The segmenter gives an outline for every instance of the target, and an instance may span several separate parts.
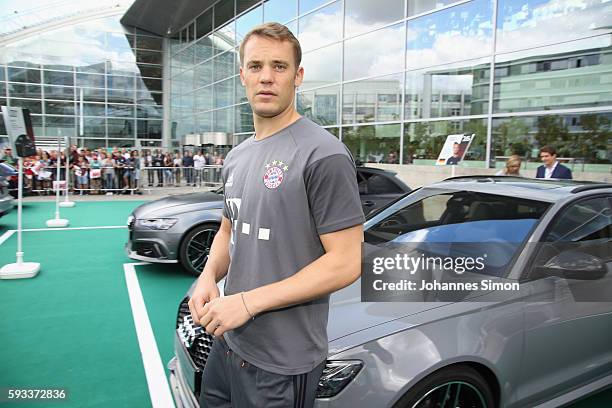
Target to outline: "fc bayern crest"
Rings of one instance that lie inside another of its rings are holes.
[[[263,178],[264,184],[268,189],[275,189],[279,187],[285,178],[285,174],[288,170],[288,166],[281,161],[274,160],[270,163],[266,163],[265,167],[266,169],[265,173]]]

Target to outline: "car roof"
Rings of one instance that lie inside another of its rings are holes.
[[[393,176],[397,174],[396,172],[384,169],[371,167],[366,167],[361,165],[357,165],[356,168],[359,171],[365,171],[373,173],[378,173]]]
[[[450,178],[440,182],[427,186],[427,188],[458,190],[462,190],[507,196],[517,197],[548,202],[555,202],[566,198],[571,195],[586,191],[601,190],[612,192],[612,184],[596,182],[569,180],[545,179],[533,179],[520,177],[476,175],[474,176],[462,176]]]

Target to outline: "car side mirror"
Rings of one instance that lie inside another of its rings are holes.
[[[599,279],[606,275],[607,271],[606,264],[599,258],[593,255],[579,251],[569,250],[560,253],[552,257],[544,265],[535,267],[535,273],[538,278],[553,276],[569,279],[578,280],[594,280]]]

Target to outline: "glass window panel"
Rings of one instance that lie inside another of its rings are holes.
[[[30,98],[34,98],[41,99],[41,85],[23,85],[21,84],[7,83],[9,96],[15,97]]]
[[[181,70],[191,69],[194,64],[194,54],[195,48],[190,46],[184,49],[177,54],[177,60],[180,65]]]
[[[402,19],[404,12],[404,2],[395,0],[380,0],[376,1],[362,0],[345,0],[345,32],[346,36],[351,36],[371,31],[379,27]]]
[[[74,85],[74,77],[72,72],[43,71],[43,82],[46,84],[72,86]]]
[[[235,75],[237,71],[236,63],[234,59],[235,55],[234,51],[229,51],[225,53],[218,55],[214,60],[214,75],[213,80],[215,81]]]
[[[236,0],[236,15],[240,14],[251,7],[260,2],[259,0]]]
[[[234,0],[222,0],[214,5],[214,28],[216,29],[222,26],[229,21],[234,17]]]
[[[299,90],[305,90],[341,81],[340,80],[341,54],[341,44],[335,44],[330,46],[323,48],[304,54],[302,60],[302,65],[304,68],[304,80]]]
[[[138,104],[155,105],[162,106],[163,93],[154,92],[142,91],[136,93],[136,100]]]
[[[104,63],[98,63],[100,64],[86,65],[82,65],[76,66],[77,73],[78,72],[91,73],[95,73],[104,74],[106,69]]]
[[[136,113],[138,118],[144,118],[163,119],[163,111],[162,107],[154,106],[143,106],[136,106]]]
[[[162,79],[143,78],[142,79],[138,79],[138,88],[141,90],[159,91],[160,93],[162,90]]]
[[[163,65],[163,54],[160,52],[148,50],[137,50],[137,57],[136,59],[137,63],[155,64],[159,65]]]
[[[43,67],[45,69],[55,71],[61,71],[72,72],[74,68],[72,65],[56,64],[44,64]]]
[[[135,36],[130,34],[114,33],[110,32],[106,34],[106,49],[110,51],[119,52],[130,52],[135,46]],[[104,35],[102,32],[102,36]]]
[[[47,115],[45,117],[45,136],[50,137],[67,136],[72,137],[76,136],[75,119],[74,117],[51,116]]]
[[[194,111],[204,111],[212,109],[212,100],[213,86],[206,86],[208,87],[201,88],[195,91],[194,95],[195,99],[195,104]]]
[[[489,60],[485,58],[468,62],[407,72],[406,76],[405,107],[405,119],[418,118],[426,118],[486,114],[488,109],[489,78],[490,66]]]
[[[40,70],[21,68],[8,67],[8,80],[15,82],[40,83],[41,81],[41,75]]]
[[[443,146],[448,135],[464,133],[467,134],[475,134],[475,138],[472,142],[465,156],[465,161],[481,161],[472,164],[482,167],[485,166],[484,160],[486,156],[486,144],[487,130],[486,119],[471,119],[469,120],[449,120],[445,121],[406,123],[404,137],[404,164],[412,163],[419,164],[434,164]]]
[[[408,12],[408,17],[444,7],[450,4],[455,3],[462,0],[408,0],[408,7],[407,14]]]
[[[83,115],[86,116],[105,116],[106,114],[105,104],[84,103],[83,104]],[[78,108],[80,112],[80,107],[78,107]]]
[[[212,132],[220,132],[233,133],[234,131],[233,127],[234,111],[234,107],[229,107],[231,108],[222,109],[214,111],[214,119]]]
[[[528,167],[532,170],[525,176],[535,176],[535,169],[539,164],[539,149],[545,145],[553,145],[556,149],[559,158],[575,158],[572,162],[564,164],[574,171],[601,172],[609,173],[611,169],[612,158],[610,154],[610,139],[612,135],[612,112],[598,113],[534,116],[506,118],[494,118],[492,125],[493,150],[492,157],[513,154],[517,154],[531,162],[538,162]]]
[[[325,128],[325,129],[337,138],[339,138],[339,128],[335,127],[330,127],[332,128]]]
[[[46,101],[45,102],[45,114],[64,115],[75,115],[75,107],[73,102]]]
[[[212,37],[209,36],[202,39],[193,45],[195,49],[195,62],[198,63],[205,61],[209,59],[213,56],[213,48]]]
[[[496,60],[496,66],[493,107],[495,112],[508,112],[607,106],[612,103],[612,47],[599,48],[592,43],[599,37],[565,43],[560,47],[556,45],[499,55]]]
[[[41,114],[42,112],[41,102],[37,100],[18,99],[10,98],[9,101],[9,105],[13,107],[21,107],[25,109],[29,109],[30,113],[37,114]]]
[[[251,108],[249,104],[242,104],[235,107],[236,121],[236,133],[249,132],[254,132],[253,117]]]
[[[408,21],[406,61],[406,65],[409,70],[422,67],[434,66],[452,62],[473,59],[479,57],[490,55],[491,51],[492,31],[492,0],[475,0],[466,3]]]
[[[90,87],[105,88],[105,76],[101,75],[81,73],[77,73],[76,80],[76,85],[79,87]]]
[[[126,148],[130,147],[134,147],[135,143],[134,139],[108,139],[108,146],[115,147],[120,147],[120,148],[124,147]]]
[[[244,36],[253,28],[258,25],[262,24],[263,20],[263,8],[264,7],[260,6],[253,9],[236,19],[236,40],[237,44],[240,44]]]
[[[45,99],[75,100],[75,88],[71,87],[51,86],[44,86]],[[101,94],[102,102],[104,99],[104,89],[90,89],[87,91],[91,91],[98,96]]]
[[[343,123],[357,123],[390,121],[397,121],[401,119],[401,97],[403,76],[402,73],[360,81],[347,83],[344,85],[343,106]]]
[[[158,78],[162,78],[163,76],[162,68],[160,67],[142,65],[138,65],[138,67],[140,71],[141,76],[146,77]]]
[[[6,95],[7,88],[5,83],[1,82],[0,83],[0,97],[5,97]]]
[[[299,39],[303,52],[323,46],[340,40],[342,36],[342,15],[341,2],[336,2],[319,10],[316,12],[300,18],[299,21]]]
[[[196,19],[196,23],[197,39],[201,38],[212,31],[212,25],[213,9],[211,8],[205,12]]]
[[[133,117],[135,113],[133,105],[119,105],[107,104],[107,115],[114,117]]]
[[[210,132],[212,129],[212,122],[213,112],[208,112],[206,113],[198,113],[195,118],[196,121],[195,126],[195,130],[197,133]]]
[[[345,42],[345,69],[344,74],[345,80],[353,79],[401,71],[405,68],[403,59],[405,43],[403,39],[404,24],[399,24],[360,36]],[[380,44],[386,44],[382,48]]]
[[[4,81],[6,80],[5,73],[5,67],[2,65],[0,65],[0,81]]]
[[[302,15],[324,4],[330,0],[299,0],[299,14]]]
[[[234,80],[235,79],[231,78],[224,81],[219,82],[214,85],[214,102],[213,107],[217,108],[234,104],[233,97],[234,92],[233,88]]]
[[[77,141],[78,146],[90,149],[106,148],[106,139],[100,138],[102,139],[88,138],[78,138]]]
[[[134,77],[121,76],[107,75],[107,87],[114,89],[120,89],[133,90],[135,86],[134,81]]]
[[[269,0],[264,2],[264,22],[276,22],[285,23],[293,19],[297,16],[297,0]]]
[[[343,128],[343,135],[342,140],[347,146],[355,159],[365,163],[369,162],[380,163],[391,153],[395,153],[399,158],[400,140],[400,124],[390,124],[388,125],[373,125],[349,127]]]
[[[224,52],[228,50],[233,50],[237,45],[235,39],[235,22],[233,21],[229,23],[218,29],[216,29],[215,34],[212,35],[214,48],[213,49],[215,54],[219,54]]]
[[[107,119],[108,137],[117,138],[134,138],[134,119]]]
[[[163,123],[162,121],[148,120],[137,120],[137,137],[140,139],[162,139],[162,131]]]
[[[298,112],[304,116],[323,126],[330,125],[334,125],[338,124],[338,110],[340,86],[333,86],[331,87],[321,88],[310,91],[300,92],[297,97],[297,106]]]
[[[554,43],[558,43],[601,34],[609,39],[609,33],[604,33],[604,27],[609,27],[612,13],[612,3],[608,1],[596,0],[571,1],[535,0],[499,0],[498,7],[498,26],[496,52],[504,52],[529,48]]]
[[[248,100],[246,94],[246,90],[244,86],[242,84],[239,76],[235,76],[237,77],[234,77],[235,87],[235,102],[236,104],[240,103],[244,103],[248,102]]]
[[[210,84],[212,81],[212,75],[213,65],[212,61],[210,61],[196,66],[195,71],[195,86],[198,87],[204,86]]]
[[[163,51],[163,39],[161,38],[146,36],[137,36],[137,47],[141,49],[146,49],[159,51]]]
[[[91,137],[102,137],[102,138],[106,136],[106,122],[104,118],[83,118],[83,135]]]
[[[123,103],[130,104],[135,102],[134,97],[135,99],[135,92],[132,90],[108,89],[108,103]]]

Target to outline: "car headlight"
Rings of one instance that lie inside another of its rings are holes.
[[[140,226],[154,230],[167,230],[177,223],[178,219],[172,218],[152,218],[148,219],[142,219],[138,221]]]
[[[132,215],[130,215],[127,220],[127,225],[130,226],[131,226],[131,225],[134,220],[134,216]]]
[[[340,360],[338,361],[327,361],[318,385],[316,398],[327,398],[335,396],[347,386],[355,377],[364,365],[361,361],[353,360]]]

